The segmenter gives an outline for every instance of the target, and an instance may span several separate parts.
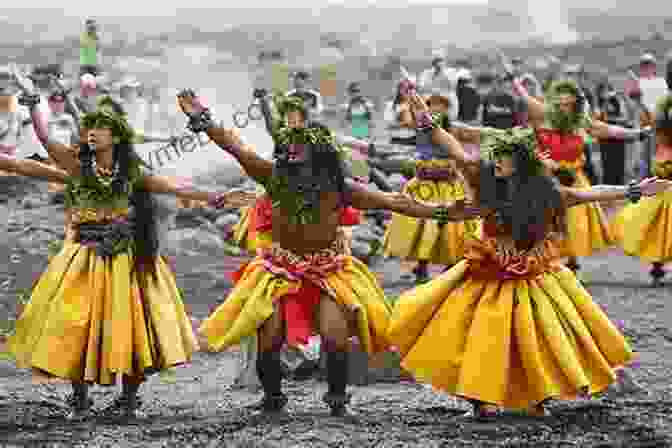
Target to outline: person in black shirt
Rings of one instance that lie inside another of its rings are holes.
[[[459,105],[458,116],[458,120],[467,123],[475,123],[478,119],[478,115],[481,104],[481,97],[473,83],[473,80],[471,76],[466,76],[458,79],[457,90],[457,94]]]
[[[625,179],[626,143],[622,140],[614,139],[602,139],[599,141],[603,170],[603,176],[602,183],[612,185],[625,185]],[[602,83],[597,87],[597,92],[598,119],[604,121],[608,124],[631,128],[633,124],[628,116],[624,99],[617,93],[612,85],[608,83]]]
[[[491,127],[499,129],[512,129],[516,124],[516,115],[518,104],[513,94],[505,89],[504,80],[501,78],[497,78],[494,89],[489,92],[483,100],[483,107],[482,124],[486,127]]]

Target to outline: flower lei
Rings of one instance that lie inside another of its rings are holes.
[[[575,82],[570,80],[561,80],[553,83],[548,90],[545,101],[546,106],[545,115],[546,120],[552,128],[564,133],[573,133],[581,129],[591,128],[591,120],[588,114],[576,112],[570,113],[563,112],[560,108],[559,96],[565,94],[573,95],[578,98],[580,94],[579,88]]]

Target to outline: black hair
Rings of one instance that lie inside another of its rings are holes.
[[[134,271],[139,274],[147,274],[156,275],[155,263],[159,247],[158,231],[156,219],[157,209],[157,204],[151,193],[140,185],[135,185],[129,199],[131,204],[134,208]],[[129,179],[133,170],[140,169],[140,165],[145,165],[133,146],[132,142],[121,142],[113,145],[113,175],[112,188],[115,194],[121,195],[128,192],[129,186]],[[86,178],[95,176],[93,165],[95,153],[88,143],[80,144],[79,158],[82,168],[82,176]],[[117,102],[110,100],[109,103],[116,112],[124,114],[124,108]],[[139,275],[138,279],[144,276]]]
[[[522,167],[530,166],[527,159],[529,155],[527,151],[514,151],[512,155],[515,169],[514,175],[507,178],[499,178],[495,176],[495,169],[493,161],[481,161],[479,201],[482,206],[495,211],[501,218],[503,224],[508,230],[519,249],[528,249],[547,236],[549,229],[562,233],[566,232],[564,203],[559,188],[558,181],[544,174],[532,172]]]

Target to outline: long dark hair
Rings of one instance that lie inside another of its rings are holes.
[[[156,216],[157,212],[157,204],[151,193],[139,184],[134,185],[131,193],[130,202],[134,209],[134,271],[139,274],[145,274],[156,275],[155,268],[155,261],[158,254],[159,244]],[[122,142],[113,145],[113,173],[112,189],[116,195],[122,195],[129,192],[129,180],[132,174],[140,174],[131,172],[140,169],[140,165],[145,165],[135,150],[131,142]],[[93,166],[95,158],[95,153],[88,143],[80,144],[79,158],[82,169],[82,177],[87,178],[92,178],[96,175]],[[123,113],[123,108],[117,103],[113,103],[114,110]]]
[[[516,151],[512,154],[515,170],[514,174],[508,178],[496,178],[494,163],[490,161],[481,161],[479,203],[485,208],[490,209],[499,214],[505,227],[510,230],[513,239],[518,247],[522,249],[527,249],[546,237],[549,230],[564,234],[566,230],[566,215],[564,205],[557,180],[541,173],[534,173],[524,167],[530,166],[527,151]]]

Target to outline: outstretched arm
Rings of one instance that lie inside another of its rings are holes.
[[[647,127],[639,129],[631,129],[620,126],[607,124],[607,123],[597,120],[593,120],[591,129],[589,131],[594,138],[605,139],[621,139],[625,141],[642,140],[646,139],[652,133],[651,128]]]
[[[68,173],[45,164],[29,159],[19,159],[8,157],[4,155],[0,155],[0,169],[4,171],[13,172],[24,176],[43,180],[56,183],[66,183],[68,177]]]
[[[258,180],[266,179],[271,177],[273,173],[273,163],[257,155],[252,145],[244,144],[241,138],[238,130],[215,127],[215,123],[211,119],[208,114],[208,110],[194,94],[192,91],[182,91],[178,96],[179,104],[183,111],[190,119],[190,127],[196,132],[205,132],[218,146],[231,155],[239,162],[246,174]]]
[[[665,180],[655,178],[643,179],[638,183],[633,183],[627,186],[603,185],[597,185],[587,189],[579,189],[567,187],[560,187],[560,190],[565,200],[567,207],[570,207],[592,202],[598,202],[628,199],[633,202],[637,201],[643,196],[652,196],[672,188],[672,182]]]
[[[464,201],[457,201],[447,205],[431,205],[420,202],[413,199],[409,196],[398,192],[386,193],[369,190],[364,186],[349,180],[348,185],[351,192],[351,202],[353,207],[362,210],[375,209],[388,210],[411,217],[430,219],[441,219],[440,216],[444,216],[444,219],[448,221],[462,221],[475,218],[479,216],[480,210],[476,208],[468,206]]]
[[[219,193],[204,191],[195,187],[191,181],[163,176],[148,175],[143,178],[142,184],[148,191],[158,194],[171,194],[183,199],[208,202],[209,205],[220,208],[225,207],[238,208],[253,205],[257,198],[257,194],[240,191],[228,191],[224,193]]]

